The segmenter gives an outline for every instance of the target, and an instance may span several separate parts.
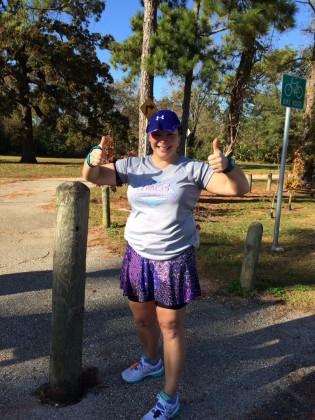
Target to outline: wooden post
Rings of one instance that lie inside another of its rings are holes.
[[[102,188],[102,196],[103,216],[103,226],[108,227],[106,228],[110,227],[111,222],[110,219],[110,187],[108,186],[106,186]]]
[[[46,393],[51,400],[62,403],[70,403],[78,400],[82,391],[82,345],[85,287],[87,239],[90,191],[87,186],[80,182],[66,182],[58,186],[56,202],[57,208],[54,245],[53,272],[52,307],[51,339],[49,377],[49,385]]]
[[[246,174],[246,176],[249,186],[249,192],[253,191],[252,190],[252,175],[250,174]]]
[[[263,228],[262,224],[258,222],[252,222],[248,229],[244,250],[244,255],[241,273],[240,279],[240,283],[243,288],[250,291],[253,287],[259,255],[261,243],[262,238]]]
[[[289,192],[289,196],[287,209],[290,211],[292,210],[291,204],[292,200],[292,192]]]
[[[272,179],[272,173],[270,173],[268,174],[267,183],[267,191],[270,191],[271,187]]]

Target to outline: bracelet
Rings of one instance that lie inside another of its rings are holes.
[[[236,165],[236,164],[235,160],[229,157],[228,158],[228,167],[223,171],[222,172],[226,174],[227,173],[231,172],[234,168]]]
[[[97,145],[98,146],[95,146],[91,148],[89,153],[88,154],[86,159],[87,161],[88,166],[92,168],[95,168],[95,165],[91,164],[90,159],[90,153],[95,149],[103,150],[102,149],[101,147]]]
[[[95,168],[95,165],[91,164],[90,159],[90,153],[88,153],[87,158],[86,158],[88,166],[92,168]]]

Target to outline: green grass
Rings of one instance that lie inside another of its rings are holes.
[[[261,163],[247,162],[245,163],[241,163],[240,165],[242,168],[246,173],[257,174],[265,174],[267,175],[268,173],[277,174],[281,171],[278,164],[269,164]]]
[[[287,206],[289,196],[286,190],[283,195],[279,237],[279,244],[285,251],[273,253],[271,249],[274,233],[275,218],[270,218],[272,200],[277,192],[277,184],[274,180],[270,193],[266,191],[266,181],[255,181],[252,186],[252,192],[245,197],[237,198],[225,198],[202,194],[195,213],[195,218],[201,226],[201,245],[196,251],[198,270],[204,287],[210,290],[225,291],[245,297],[252,297],[262,293],[267,293],[277,299],[290,302],[297,307],[315,308],[315,200],[308,194],[294,194],[290,212]],[[80,177],[83,159],[38,159],[39,163],[30,165],[17,163],[18,158],[0,157],[0,170],[1,182],[10,182],[24,178],[53,177]],[[252,222],[260,222],[263,226],[263,235],[255,285],[255,290],[248,293],[241,289],[238,281],[240,274],[245,240],[248,228]],[[111,226],[103,231],[106,238],[106,244],[112,252],[122,255],[125,249],[124,228],[128,215],[126,197],[126,187],[120,187],[114,192],[110,191],[111,211]],[[91,188],[90,227],[98,227],[102,225],[102,196],[100,187]],[[248,173],[266,174],[278,170],[277,165],[242,164],[243,169]]]
[[[37,158],[38,164],[31,164],[19,163],[20,157],[0,156],[0,175],[1,183],[5,183],[20,179],[25,179],[51,177],[80,177],[83,163],[83,159],[71,159],[49,158]]]

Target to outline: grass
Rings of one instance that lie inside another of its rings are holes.
[[[271,247],[273,240],[275,219],[270,217],[272,201],[276,195],[277,183],[273,181],[271,191],[266,191],[267,181],[254,181],[252,187],[252,192],[244,197],[238,198],[227,198],[215,196],[203,192],[196,208],[195,219],[201,226],[201,245],[196,251],[198,268],[205,293],[230,293],[247,298],[266,296],[300,309],[315,310],[315,202],[312,196],[304,192],[296,193],[293,197],[290,211],[287,205],[289,198],[288,192],[284,191],[283,197],[279,237],[279,245],[284,248],[284,252],[272,252]],[[15,159],[0,157],[0,171],[2,182],[11,182],[24,178],[81,176],[82,159],[38,159],[40,164],[34,165],[19,164]],[[263,235],[254,291],[246,292],[240,287],[239,280],[242,263],[244,244],[248,228],[252,222],[260,222],[263,226]],[[125,249],[124,228],[129,212],[129,206],[126,200],[126,186],[110,192],[111,212],[111,226],[103,231],[106,238],[106,245],[111,252],[122,255]],[[102,226],[102,210],[101,187],[91,188],[90,226]],[[266,174],[270,172],[277,173],[277,165],[243,164],[243,168],[246,173]]]
[[[266,174],[270,173],[275,174],[279,174],[280,170],[280,168],[278,164],[269,164],[252,162],[248,162],[244,164],[241,164],[241,166],[246,173],[257,174]]]
[[[37,158],[38,164],[31,164],[19,163],[20,157],[0,156],[0,183],[6,183],[27,178],[28,179],[54,177],[80,177],[82,169],[83,159],[71,159],[49,158]]]

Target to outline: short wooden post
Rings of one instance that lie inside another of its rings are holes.
[[[252,190],[252,175],[250,174],[246,174],[246,176],[249,186],[249,192],[253,191]]]
[[[108,227],[106,228],[110,227],[111,222],[110,219],[110,187],[108,186],[106,186],[102,188],[102,196],[103,216],[103,226]]]
[[[255,278],[259,255],[261,243],[262,238],[263,228],[262,224],[258,222],[252,222],[248,229],[244,250],[244,255],[240,278],[240,283],[242,287],[247,290],[252,290]]]
[[[290,212],[292,209],[291,205],[292,199],[292,192],[289,192],[289,196],[287,208]]]
[[[267,183],[267,191],[270,191],[271,187],[272,179],[272,173],[270,173],[268,174]]]
[[[49,385],[46,391],[51,400],[62,403],[70,403],[78,400],[82,391],[82,345],[85,287],[87,239],[90,191],[88,187],[80,182],[66,182],[58,186],[56,202],[57,208],[54,245],[53,272],[52,307],[51,340],[49,375]]]

